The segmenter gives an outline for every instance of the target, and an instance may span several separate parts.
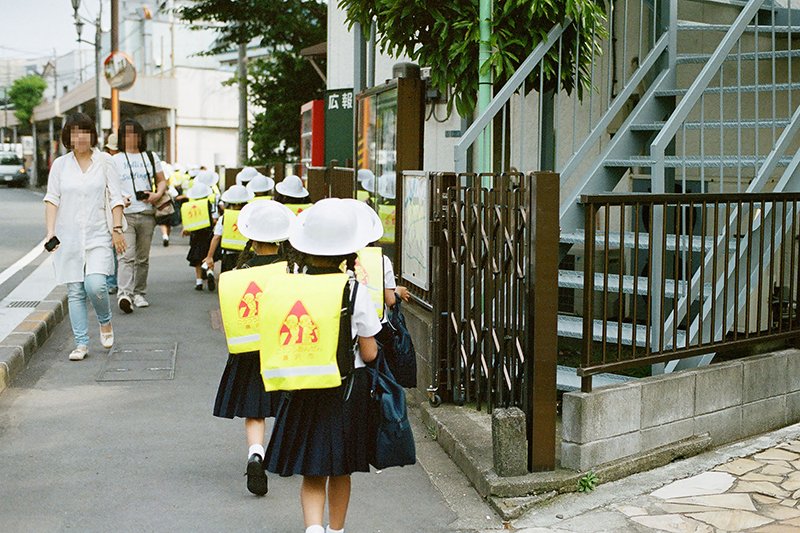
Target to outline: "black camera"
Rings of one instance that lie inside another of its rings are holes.
[[[147,200],[148,196],[147,192],[143,191],[136,191],[135,196],[137,201],[143,201]]]

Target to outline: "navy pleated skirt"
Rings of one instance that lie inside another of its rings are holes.
[[[222,376],[215,402],[213,415],[224,418],[265,418],[275,416],[283,393],[265,391],[260,371],[260,360],[258,352],[247,352],[239,354],[230,354]]]
[[[370,472],[369,460],[374,433],[368,412],[369,391],[371,386],[371,380],[365,368],[355,369],[352,375],[353,385],[348,401],[344,401],[344,385],[336,388],[293,391],[285,394],[278,410],[270,441],[267,447],[265,465],[270,472],[284,476],[290,476],[295,474],[311,476],[337,476],[350,474],[354,472]]]
[[[213,228],[209,227],[190,232],[189,236],[190,242],[190,247],[186,258],[190,266],[200,266],[207,255],[209,250],[211,241],[213,237]]]

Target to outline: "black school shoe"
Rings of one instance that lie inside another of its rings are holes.
[[[267,478],[263,464],[263,460],[260,455],[254,453],[250,457],[247,464],[246,474],[247,478],[247,487],[250,492],[256,495],[261,496],[265,495],[268,491],[268,485]]]
[[[118,302],[119,307],[124,313],[129,314],[133,312],[132,302],[129,296],[125,295],[119,297]]]
[[[214,273],[209,271],[207,274],[207,281],[208,291],[210,292],[214,292],[216,288],[216,283]]]

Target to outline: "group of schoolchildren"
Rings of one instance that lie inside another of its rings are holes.
[[[246,467],[247,489],[260,497],[268,493],[267,471],[283,476],[302,475],[301,502],[306,533],[342,533],[350,498],[350,474],[369,471],[374,419],[369,414],[371,379],[365,367],[379,356],[379,344],[375,338],[383,328],[384,305],[394,305],[396,294],[407,300],[406,288],[396,286],[390,261],[378,249],[369,247],[383,236],[382,220],[369,205],[354,199],[325,199],[312,204],[299,176],[289,176],[278,184],[253,169],[246,168],[237,175],[236,183],[217,198],[212,188],[219,179],[214,173],[198,173],[185,191],[186,201],[181,207],[184,231],[190,235],[189,264],[196,268],[196,289],[218,290],[229,354],[217,394],[213,415],[224,418],[244,418],[248,449]],[[265,447],[265,418],[276,417],[270,439]],[[222,261],[218,283],[213,273],[215,261]],[[328,506],[328,526],[322,528],[326,501]]]

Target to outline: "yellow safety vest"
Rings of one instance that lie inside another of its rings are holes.
[[[260,299],[266,280],[273,276],[286,272],[287,262],[279,262],[273,264],[229,271],[221,274],[218,289],[221,314],[230,354],[256,351],[260,348],[259,321],[259,311]]]
[[[211,223],[209,208],[209,198],[203,198],[201,199],[192,201],[192,200],[185,202],[181,207],[181,214],[184,230],[190,232],[210,227]]]
[[[313,204],[308,203],[310,204],[286,204],[286,208],[287,207],[292,210],[295,214],[296,215],[303,211],[303,210],[307,209],[313,205]]]
[[[395,205],[378,205],[378,213],[383,224],[384,232],[383,236],[380,240],[380,242],[387,243],[395,243],[395,231],[396,209]]]
[[[337,359],[342,297],[348,274],[313,275],[289,274],[273,276],[266,281],[262,298],[270,304],[261,309],[260,330],[261,341],[260,356],[262,377],[266,391],[331,388],[339,386],[341,382]]]
[[[359,201],[366,202],[370,199],[370,195],[369,191],[363,190],[358,190],[356,194],[358,196],[356,196]]]
[[[369,294],[378,314],[379,318],[383,319],[384,309],[384,282],[383,259],[383,250],[379,247],[368,247],[358,251],[355,267],[355,276],[357,281],[368,289]]]
[[[235,210],[228,208],[223,215],[223,233],[221,241],[222,248],[233,250],[244,250],[246,244],[248,239],[242,235],[239,231],[237,223],[240,212],[239,210]]]

